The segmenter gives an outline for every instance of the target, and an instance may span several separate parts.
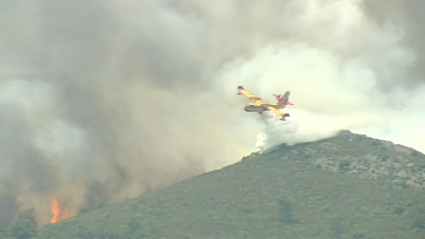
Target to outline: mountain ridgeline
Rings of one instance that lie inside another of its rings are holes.
[[[293,146],[281,145],[262,153],[257,152],[245,157],[238,163],[179,182],[161,190],[145,194],[139,197],[108,205],[92,211],[83,211],[77,216],[54,225],[48,225],[38,229],[36,238],[83,238],[163,238],[178,239],[277,238],[326,239],[420,239],[425,237],[425,156],[415,150],[385,141],[378,140],[346,131],[342,131],[334,137],[314,142],[298,144]]]
[[[284,160],[307,160],[319,168],[326,169],[345,174],[365,178],[382,179],[396,183],[405,187],[425,187],[425,155],[413,149],[399,145],[393,144],[392,142],[375,139],[362,135],[355,134],[344,130],[335,137],[316,142],[300,144],[290,147],[286,147],[282,145],[268,154]]]

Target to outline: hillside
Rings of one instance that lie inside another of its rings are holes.
[[[424,180],[425,156],[409,148],[351,133],[343,130],[338,136],[324,140],[292,146],[281,145],[267,152],[253,154],[244,158],[236,164],[177,183],[164,189],[103,207],[89,212],[81,212],[77,217],[38,229],[38,238],[165,238],[177,239],[182,238],[200,239],[215,238],[254,238],[349,239],[389,239],[418,239],[425,238],[425,197]]]

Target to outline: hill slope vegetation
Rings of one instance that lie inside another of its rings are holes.
[[[244,238],[361,239],[416,239],[425,238],[425,191],[422,186],[424,172],[425,156],[411,149],[348,132],[343,130],[338,136],[320,141],[289,146],[281,145],[267,152],[253,154],[244,158],[239,163],[180,182],[161,190],[113,204],[88,212],[81,212],[78,216],[54,225],[48,225],[38,230],[36,239],[62,238],[170,238],[175,239]]]

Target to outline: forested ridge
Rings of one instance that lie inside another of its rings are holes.
[[[378,140],[346,131],[342,131],[338,136],[315,142],[299,144],[293,146],[281,145],[264,153],[255,153],[245,157],[238,163],[179,182],[161,190],[144,194],[138,197],[107,205],[92,211],[82,210],[77,216],[53,225],[47,225],[36,230],[35,225],[30,219],[16,220],[2,228],[2,238],[91,238],[170,238],[174,239],[185,238],[256,238],[375,239],[410,239],[425,238],[425,192],[420,181],[425,163],[425,156],[417,151],[385,141]]]

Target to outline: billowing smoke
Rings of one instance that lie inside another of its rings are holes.
[[[278,11],[283,14],[274,14],[272,23],[261,25],[261,20],[257,23],[263,32],[278,22],[286,32],[286,37],[274,39],[250,56],[240,57],[226,64],[221,70],[220,79],[231,87],[238,84],[269,101],[273,101],[272,93],[283,93],[287,90],[291,91],[291,101],[296,105],[285,109],[293,116],[289,122],[276,122],[269,119],[269,114],[263,116],[262,122],[266,124],[263,132],[259,134],[258,147],[270,147],[279,143],[287,143],[291,144],[319,139],[333,135],[340,129],[347,129],[375,137],[387,139],[424,151],[425,129],[422,125],[425,119],[424,100],[425,82],[420,71],[422,62],[420,51],[423,43],[415,38],[420,34],[419,19],[423,17],[419,13],[410,15],[413,6],[418,8],[417,3],[409,5],[408,1],[390,1],[389,6],[373,1],[354,1],[301,1],[290,3],[281,7],[264,4],[260,6],[269,6],[268,13]],[[251,22],[254,18],[247,17],[235,29],[247,29],[243,24],[255,24]],[[247,7],[253,15],[262,13],[263,8]],[[387,7],[393,10],[393,14],[384,14]],[[278,31],[270,31],[272,35],[282,33]],[[264,16],[258,19],[271,19]]]
[[[226,110],[215,106],[214,99],[218,96],[209,90],[213,65],[206,58],[211,51],[208,40],[209,31],[202,23],[184,15],[162,1],[88,1],[80,2],[48,0],[38,0],[30,3],[19,1],[1,1],[0,27],[1,35],[0,100],[2,128],[0,138],[2,142],[0,156],[0,219],[3,224],[15,217],[29,214],[35,216],[40,225],[51,222],[50,206],[52,197],[75,211],[87,207],[92,207],[138,195],[149,190],[154,190],[174,182],[235,161],[252,150],[251,142],[234,146],[235,137],[230,137],[224,128],[230,128],[235,122],[226,123]]]
[[[119,200],[163,187],[177,181],[236,161],[254,149],[257,135],[262,129],[264,120],[256,114],[243,112],[243,106],[249,101],[235,94],[238,84],[266,99],[268,94],[292,91],[291,100],[295,105],[287,109],[292,116],[273,142],[296,143],[328,137],[341,127],[406,144],[423,151],[424,109],[421,49],[424,43],[415,39],[422,34],[420,26],[422,15],[409,13],[415,6],[401,0],[389,1],[386,5],[400,6],[389,11],[372,1],[345,0],[341,1],[295,0],[278,2],[269,0],[255,1],[223,0],[212,1],[110,0],[69,1],[59,0],[35,0],[30,2],[5,0],[0,3],[0,109],[0,119],[3,126],[0,132],[0,224],[25,214],[34,216],[40,225],[51,222],[51,196],[77,210]]]

